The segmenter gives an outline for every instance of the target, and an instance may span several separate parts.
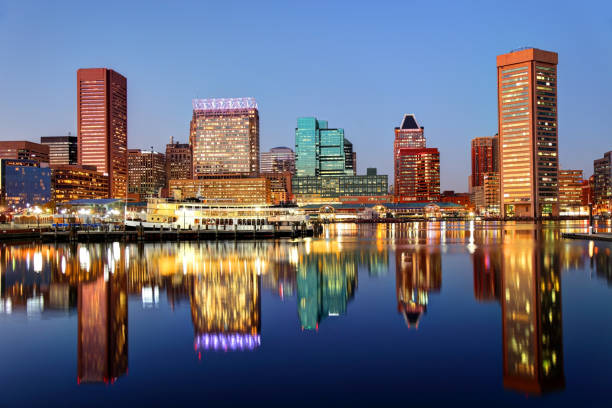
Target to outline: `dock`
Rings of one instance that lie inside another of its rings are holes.
[[[197,230],[167,229],[149,230],[145,229],[131,230],[117,230],[57,229],[47,228],[28,228],[0,230],[0,242],[17,242],[32,241],[55,242],[159,242],[186,241],[245,240],[252,240],[309,237],[313,236],[313,229],[296,227],[289,230],[255,230],[247,231],[243,230],[221,229],[201,229]]]
[[[562,233],[562,237],[568,239],[586,240],[601,241],[607,241],[612,242],[612,233],[595,233],[591,234],[585,233]]]

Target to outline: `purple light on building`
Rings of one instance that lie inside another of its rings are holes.
[[[253,350],[261,345],[261,338],[259,334],[254,335],[238,333],[204,333],[195,337],[195,350],[229,351],[238,351]]]
[[[259,109],[255,98],[249,97],[243,97],[241,98],[218,98],[196,99],[193,100],[193,111],[221,111],[230,110],[253,109]]]

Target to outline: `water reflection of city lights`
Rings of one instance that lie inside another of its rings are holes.
[[[204,333],[196,337],[194,347],[197,350],[230,351],[234,351],[253,350],[261,345],[261,338],[259,334],[225,333]]]
[[[79,262],[80,268],[85,270],[88,272],[90,271],[91,263],[90,255],[89,251],[86,247],[82,246],[79,249]]]
[[[113,242],[112,246],[113,248],[113,257],[115,261],[119,261],[120,259],[120,246],[119,242]]]
[[[66,257],[64,256],[62,256],[61,261],[61,268],[62,274],[65,274],[66,272]]]
[[[34,272],[40,273],[42,270],[43,262],[42,253],[40,252],[35,252],[33,258],[33,268]]]

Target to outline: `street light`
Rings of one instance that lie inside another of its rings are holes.
[[[39,219],[41,212],[42,214],[42,210],[40,207],[36,206],[33,211],[36,215],[37,223],[37,227],[39,230],[40,233],[40,219]]]

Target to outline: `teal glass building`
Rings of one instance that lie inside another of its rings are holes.
[[[313,176],[337,176],[354,174],[354,170],[352,150],[352,145],[344,136],[344,129],[328,128],[328,122],[324,120],[319,120],[313,117],[298,118],[295,136],[296,175],[300,177]]]

